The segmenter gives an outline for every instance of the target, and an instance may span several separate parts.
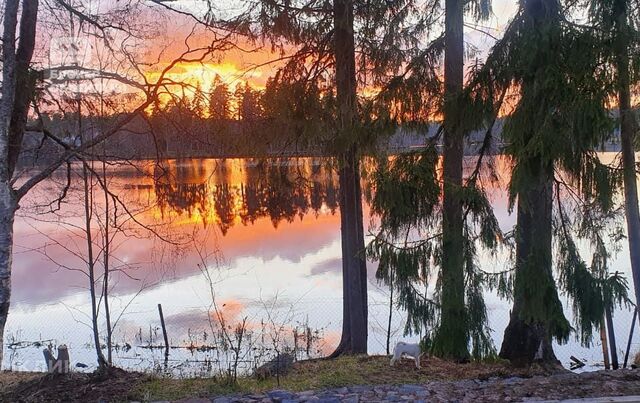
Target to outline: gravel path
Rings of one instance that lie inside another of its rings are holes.
[[[451,381],[436,381],[420,385],[377,385],[355,386],[316,391],[292,392],[277,390],[259,394],[215,397],[208,399],[192,399],[179,401],[183,403],[198,403],[203,402],[224,403],[241,402],[239,403],[268,402],[295,403],[300,402],[329,403],[346,402],[350,403],[363,402],[500,402],[527,401],[555,401],[567,399],[605,397],[610,396],[640,396],[640,370],[619,370],[617,371],[601,371],[579,374],[565,373],[547,377],[538,376],[531,378],[492,378],[485,381],[475,380]],[[632,397],[628,397],[619,401],[640,401]],[[598,401],[616,401],[607,399]]]

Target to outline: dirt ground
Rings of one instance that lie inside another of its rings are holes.
[[[39,373],[19,373],[3,371],[0,375],[0,401],[5,402],[71,402],[126,401],[137,397],[129,395],[133,387],[146,377],[142,374],[115,369],[110,372],[109,376],[99,377],[93,374],[73,373],[66,376],[52,376]]]

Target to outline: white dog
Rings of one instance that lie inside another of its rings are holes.
[[[402,342],[398,342],[394,349],[393,356],[389,365],[394,366],[395,362],[401,359],[403,355],[409,356],[414,359],[416,368],[421,369],[420,362],[421,350],[419,344],[414,344]]]

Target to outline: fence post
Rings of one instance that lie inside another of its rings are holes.
[[[165,357],[168,357],[169,353],[169,345],[167,333],[164,318],[161,304],[159,302],[158,307],[158,309],[161,322],[161,325],[163,333],[165,346]]]

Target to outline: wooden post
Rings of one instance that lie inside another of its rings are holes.
[[[47,365],[48,372],[51,374],[68,374],[70,371],[70,361],[68,349],[66,345],[60,345],[58,348],[58,357],[54,357],[50,347],[43,350],[43,354]]]
[[[161,304],[158,304],[158,309],[161,322],[161,326],[162,328],[165,346],[165,357],[168,357],[169,353],[169,345],[167,333],[164,318]]]
[[[56,362],[57,366],[58,373],[65,374],[70,373],[70,359],[68,349],[66,345],[62,345],[58,347],[58,354]]]
[[[631,343],[632,342],[635,325],[638,314],[638,310],[637,307],[634,311],[629,336],[624,359],[623,368],[627,368],[628,359],[630,351]]]
[[[609,340],[611,360],[612,368],[615,370],[619,369],[618,357],[616,349],[617,349],[616,345],[615,332],[613,323],[611,307],[609,305],[605,310],[605,315],[606,321]]]
[[[610,365],[608,349],[607,342],[607,336],[605,326],[605,321],[604,316],[601,320],[600,327],[600,334],[602,346],[605,369],[609,370],[610,369]]]

